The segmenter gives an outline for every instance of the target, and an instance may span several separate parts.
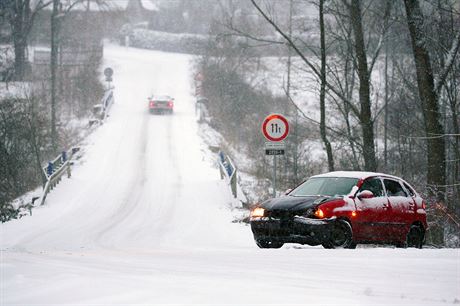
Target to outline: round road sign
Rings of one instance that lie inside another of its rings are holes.
[[[108,78],[112,77],[113,73],[113,69],[109,67],[108,67],[104,69],[104,75]]]
[[[279,114],[271,114],[264,119],[262,126],[262,131],[265,137],[269,140],[274,142],[278,142],[284,140],[287,136],[289,132],[289,125],[287,119],[283,116]]]

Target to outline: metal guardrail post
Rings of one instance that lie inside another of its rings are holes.
[[[53,174],[53,164],[50,160],[46,169],[46,172],[49,177],[50,176]]]
[[[71,172],[70,163],[68,163],[67,168],[67,177],[70,178],[71,178]]]
[[[236,168],[230,158],[225,154],[221,151],[218,154],[219,167],[221,178],[222,179],[226,178],[230,186],[232,193],[235,198],[237,198],[237,172]]]
[[[237,170],[235,169],[231,178],[230,182],[231,188],[234,198],[237,198]]]
[[[40,201],[40,205],[43,205],[48,194],[61,180],[63,175],[66,173],[68,178],[72,177],[71,176],[71,164],[70,160],[75,153],[79,151],[79,147],[74,147],[68,152],[64,151],[58,156],[53,160],[48,162],[47,166],[43,168],[43,172],[46,178],[46,182],[43,189],[43,193]]]

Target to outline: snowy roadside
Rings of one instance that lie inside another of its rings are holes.
[[[94,113],[89,112],[89,115],[78,118],[74,115],[67,114],[63,114],[60,121],[65,123],[65,127],[60,130],[60,137],[67,146],[60,150],[68,152],[72,148],[78,148],[77,152],[71,156],[71,163],[72,167],[77,164],[81,163],[86,150],[88,137],[98,129],[105,121],[97,119]],[[32,215],[32,210],[40,205],[39,199],[43,196],[43,185],[27,192],[13,200],[10,204],[10,217],[13,219]],[[17,83],[13,82],[8,84],[4,83],[0,83],[0,96],[8,98],[24,97],[28,97],[32,94],[34,85],[27,83]],[[49,162],[45,160],[42,165],[44,167]],[[53,156],[51,160],[57,156]]]

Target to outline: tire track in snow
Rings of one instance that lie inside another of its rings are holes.
[[[180,141],[173,133],[173,126],[180,122],[180,117],[177,113],[172,116],[164,117],[160,117],[155,123],[156,128],[151,130],[159,130],[158,125],[167,121],[167,125],[160,127],[166,130],[166,134],[159,137],[156,141],[152,142],[153,150],[162,150],[166,149],[164,153],[166,166],[158,164],[163,161],[159,159],[154,160],[152,172],[156,172],[162,174],[159,176],[154,176],[153,185],[162,187],[153,190],[156,194],[149,197],[158,200],[149,204],[156,214],[154,220],[152,220],[154,227],[151,233],[152,242],[155,245],[163,245],[168,239],[168,233],[175,229],[176,225],[173,221],[176,211],[180,209],[178,200],[182,192],[182,177],[178,166],[177,153],[177,149],[174,144]],[[160,173],[161,170],[165,170],[167,168],[167,173]],[[155,116],[153,119],[157,119]]]
[[[148,131],[147,127],[148,121],[148,114],[144,114],[142,119],[141,132],[139,138],[140,147],[139,158],[136,159],[135,168],[137,169],[136,174],[129,185],[127,193],[121,202],[119,208],[106,218],[109,220],[108,225],[101,225],[99,230],[94,239],[101,245],[107,245],[106,242],[110,236],[110,232],[115,232],[115,229],[120,228],[125,221],[135,212],[136,206],[137,208],[144,193],[144,189],[147,180],[146,171],[146,157],[148,141],[148,136],[147,138]]]

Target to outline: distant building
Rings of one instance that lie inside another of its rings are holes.
[[[61,0],[62,11],[67,13],[63,21],[61,32],[62,43],[69,44],[71,40],[83,41],[94,40],[99,40],[105,37],[117,37],[119,31],[124,24],[130,23],[135,24],[143,22],[150,22],[155,19],[159,9],[154,0],[77,0]],[[30,38],[32,45],[49,45],[50,37],[50,22],[52,7],[50,4],[42,11],[37,16]]]

